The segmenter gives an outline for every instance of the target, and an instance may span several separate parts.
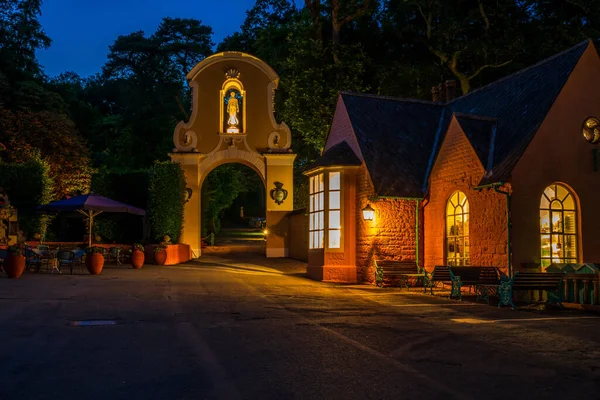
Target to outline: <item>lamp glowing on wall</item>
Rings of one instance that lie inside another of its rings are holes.
[[[371,204],[367,204],[367,206],[362,209],[363,217],[364,220],[367,221],[373,221],[375,214],[375,210],[369,205]]]

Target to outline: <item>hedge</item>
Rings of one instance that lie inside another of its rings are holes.
[[[23,231],[27,238],[32,238],[35,233],[40,233],[44,235],[47,228],[52,217],[47,215],[41,214],[36,211],[36,207],[52,201],[53,182],[49,174],[49,167],[47,163],[38,159],[19,164],[13,163],[0,163],[0,185],[6,192],[12,205],[18,210],[19,229]]]
[[[174,243],[178,243],[180,238],[183,226],[185,195],[186,183],[183,170],[179,164],[171,161],[156,162],[150,171],[149,178],[149,191],[147,213],[148,211],[152,237],[158,242],[162,241],[163,236],[168,235]]]

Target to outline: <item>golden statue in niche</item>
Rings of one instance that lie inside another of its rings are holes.
[[[227,133],[238,133],[240,129],[236,128],[239,123],[238,115],[239,111],[239,104],[234,92],[230,92],[230,97],[228,101],[227,107],[227,111],[229,115],[228,122],[228,126]]]

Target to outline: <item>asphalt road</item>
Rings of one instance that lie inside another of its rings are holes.
[[[587,399],[600,398],[600,317],[576,311],[540,311],[508,310],[388,289],[318,283],[305,279],[299,274],[284,274],[273,269],[239,262],[231,263],[212,257],[204,262],[175,267],[146,266],[141,270],[107,267],[101,276],[26,274],[19,280],[0,279],[0,399],[403,399]],[[80,321],[98,321],[103,325],[81,326]]]

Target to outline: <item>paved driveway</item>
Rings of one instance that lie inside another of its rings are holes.
[[[25,274],[19,281],[0,278],[0,399],[394,399],[597,398],[600,388],[600,320],[597,315],[573,311],[517,311],[457,302],[404,291],[319,283],[304,279],[293,266],[288,275],[285,268],[260,265],[258,259],[247,262],[210,257],[201,262],[174,267],[145,266],[142,270],[106,268],[101,276],[75,275]],[[80,321],[91,320],[110,325],[81,326]]]

